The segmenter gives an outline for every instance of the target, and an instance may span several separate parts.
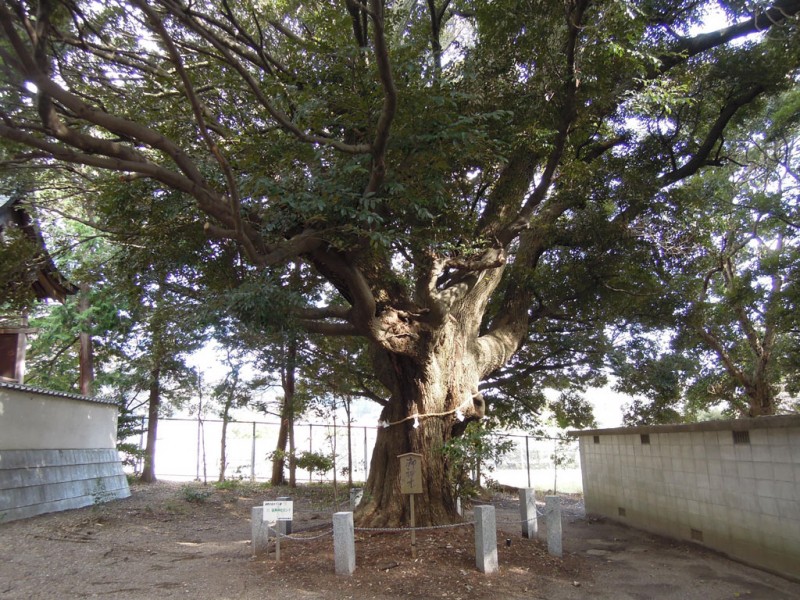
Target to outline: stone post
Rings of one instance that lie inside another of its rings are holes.
[[[269,528],[267,523],[263,521],[263,506],[256,506],[251,509],[251,534],[253,555],[257,556],[268,552]]]
[[[355,567],[354,525],[352,512],[339,512],[333,514],[333,527],[335,570],[336,575],[350,575],[355,571]]]
[[[293,519],[278,519],[276,525],[276,531],[281,534],[286,535],[290,535],[293,530]],[[277,497],[276,500],[281,501],[290,501],[293,499],[290,497]]]
[[[476,566],[480,572],[488,574],[498,571],[498,557],[497,553],[495,508],[492,506],[477,506],[474,508],[475,522],[475,534]]]
[[[538,524],[535,497],[535,492],[533,488],[520,488],[518,491],[519,495],[520,515],[522,530],[522,538],[535,539],[538,532]]]
[[[561,506],[559,496],[549,495],[545,497],[546,504],[545,509],[546,519],[548,551],[550,555],[562,557],[562,535]]]

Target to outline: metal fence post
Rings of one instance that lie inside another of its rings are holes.
[[[256,479],[255,476],[256,447],[256,424],[255,420],[252,424],[252,434],[251,457],[251,483],[254,483]]]
[[[366,482],[368,475],[368,463],[369,463],[367,451],[367,428],[363,426],[364,438],[364,481]]]
[[[531,488],[530,460],[529,447],[529,437],[527,434],[525,437],[526,460],[527,478],[527,488]]]

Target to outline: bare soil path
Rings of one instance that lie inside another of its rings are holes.
[[[473,530],[471,526],[418,532],[418,560],[411,559],[409,534],[356,532],[357,569],[352,577],[337,577],[333,572],[332,538],[328,535],[334,503],[329,488],[313,486],[296,490],[242,486],[226,489],[163,482],[149,486],[135,485],[132,498],[90,508],[0,524],[0,600],[69,599],[74,598],[232,600],[271,598],[299,599],[442,598],[479,600],[528,599],[733,599],[793,600],[800,598],[800,584],[737,563],[691,544],[678,543],[607,522],[586,520],[578,500],[564,500],[564,558],[550,558],[542,541],[521,539],[516,498],[500,494],[491,500],[497,508],[500,573],[488,577],[475,570]],[[281,546],[282,562],[275,563],[274,554],[252,558],[250,539],[250,510],[263,501],[285,495],[295,497],[295,535],[316,538],[306,541],[285,540]]]

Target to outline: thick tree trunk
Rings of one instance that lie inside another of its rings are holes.
[[[409,524],[409,510],[408,497],[401,494],[400,489],[399,455],[409,452],[416,452],[423,455],[422,462],[423,493],[415,497],[415,511],[416,523],[421,526],[454,522],[458,520],[453,492],[447,476],[448,465],[442,452],[443,445],[450,437],[450,420],[429,418],[415,431],[411,420],[379,430],[370,468],[370,473],[366,486],[366,501],[362,503],[357,515],[358,523],[363,526],[400,526]]]
[[[774,398],[771,387],[766,381],[757,381],[747,389],[747,393],[750,406],[749,416],[754,417],[763,416],[767,416],[775,414]]]
[[[160,391],[160,368],[155,368],[151,374],[151,380],[149,393],[148,414],[148,423],[147,440],[145,450],[143,470],[141,476],[141,481],[151,483],[156,481],[155,470],[155,460],[157,433],[161,400]]]
[[[401,526],[409,523],[409,501],[400,491],[399,464],[398,455],[413,451],[422,455],[423,492],[415,497],[416,523],[423,526],[456,522],[460,519],[457,514],[453,489],[448,476],[449,465],[443,452],[444,445],[454,436],[463,431],[464,419],[474,419],[483,416],[483,403],[476,391],[480,375],[476,359],[478,352],[467,350],[470,338],[468,329],[455,319],[449,324],[445,324],[432,336],[424,354],[418,358],[390,354],[387,365],[376,367],[393,396],[380,417],[384,425],[378,433],[363,501],[355,517],[361,526]]]
[[[296,487],[296,475],[297,467],[295,457],[296,448],[295,444],[294,423],[294,416],[293,407],[291,407],[290,419],[288,421],[289,451],[290,460],[289,463],[289,484],[292,488]]]

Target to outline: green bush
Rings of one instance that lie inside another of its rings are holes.
[[[467,498],[477,497],[480,491],[480,483],[472,479],[471,473],[480,465],[480,470],[484,473],[492,471],[501,458],[513,448],[513,441],[506,439],[500,440],[478,422],[470,422],[462,435],[452,439],[444,445],[443,452],[448,460],[448,479],[454,490],[456,497]]]
[[[295,465],[299,468],[318,474],[320,478],[326,473],[332,469],[334,465],[333,457],[332,456],[314,452],[302,452],[295,460]]]
[[[193,503],[204,503],[211,495],[213,491],[206,489],[202,489],[192,486],[186,485],[181,488],[180,495],[185,501]]]

